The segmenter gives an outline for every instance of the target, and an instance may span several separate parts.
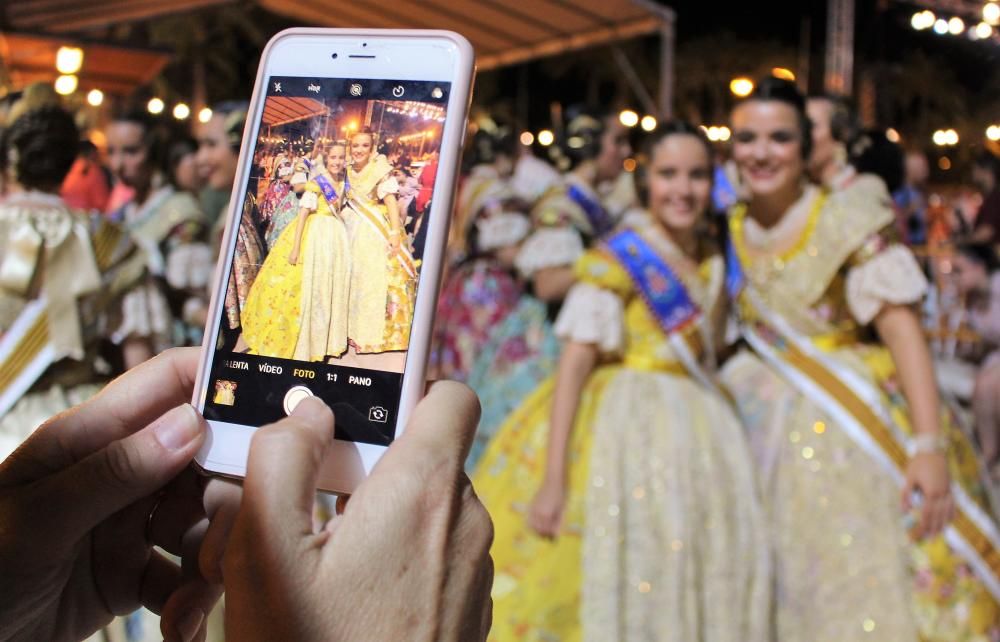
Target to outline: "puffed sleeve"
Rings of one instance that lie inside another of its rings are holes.
[[[515,260],[515,266],[522,276],[529,278],[539,270],[549,268],[571,266],[580,258],[584,251],[584,244],[580,233],[570,226],[542,227],[531,233],[522,245]]]
[[[318,208],[318,197],[316,192],[308,189],[302,194],[299,203],[299,207],[312,211],[316,211]]]
[[[624,341],[623,301],[612,292],[586,282],[578,282],[570,290],[562,306],[554,328],[556,336],[562,340],[595,345],[603,355],[616,355],[621,353]]]
[[[926,278],[911,251],[895,240],[889,230],[871,236],[853,256],[846,277],[846,299],[851,313],[860,324],[868,324],[875,318],[885,305],[908,305],[918,303],[925,295],[928,285]]]
[[[574,268],[579,281],[569,291],[555,324],[555,332],[560,339],[596,345],[602,354],[612,356],[620,354],[624,346],[624,303],[631,289],[631,282],[627,274],[616,261],[599,250],[590,250],[583,255]]]
[[[379,200],[383,200],[388,195],[392,194],[394,195],[399,193],[400,189],[398,182],[394,176],[390,176],[378,184],[376,190],[376,195]]]
[[[177,247],[167,255],[165,278],[170,286],[176,289],[206,288],[214,270],[215,262],[211,248],[205,243],[185,243]]]

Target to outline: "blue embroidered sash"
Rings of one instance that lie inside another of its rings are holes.
[[[692,301],[683,284],[670,267],[634,230],[627,229],[617,233],[606,240],[605,245],[631,276],[648,308],[659,323],[662,329],[668,334],[680,329],[697,318],[700,312],[696,304]]]
[[[730,239],[726,247],[726,274],[725,285],[727,293],[731,300],[735,301],[743,289],[746,283],[746,278],[736,250],[735,245]]]
[[[333,185],[326,176],[320,175],[315,177],[315,181],[320,188],[329,205],[333,208],[336,201],[339,195]],[[350,186],[346,178],[345,181],[343,192],[346,193]]]
[[[568,190],[567,194],[569,198],[583,210],[591,227],[594,237],[601,237],[613,228],[614,223],[611,217],[599,201],[595,199],[582,188],[578,185],[571,185]]]

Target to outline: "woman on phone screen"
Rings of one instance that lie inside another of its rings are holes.
[[[1000,637],[998,532],[977,485],[976,461],[967,440],[943,418],[929,353],[913,306],[922,299],[927,283],[913,256],[895,237],[890,199],[881,180],[863,174],[834,192],[809,184],[804,176],[812,138],[803,98],[792,83],[770,77],[732,111],[733,155],[749,198],[731,210],[727,286],[738,310],[741,333],[753,353],[736,355],[724,373],[747,425],[756,457],[775,555],[778,640],[821,642],[880,639],[904,642],[994,640]]]
[[[329,147],[324,166],[318,167],[313,179],[306,184],[294,224],[287,225],[268,255],[249,293],[243,315],[243,338],[254,354],[308,361],[322,361],[327,357],[339,357],[347,350],[347,319],[348,291],[351,267],[348,233],[340,213],[346,186],[345,173],[346,143],[340,142]]]
[[[392,174],[392,166],[385,156],[374,152],[375,134],[366,126],[350,138],[350,162],[347,173],[349,185],[346,205],[351,237],[351,272],[348,335],[357,354],[403,351],[408,348],[410,327],[412,319],[416,276],[416,267],[405,237],[402,216],[396,200],[399,186]]]

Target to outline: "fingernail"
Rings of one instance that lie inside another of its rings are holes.
[[[311,422],[328,421],[331,413],[329,407],[320,399],[316,397],[308,397],[297,404],[291,415]]]
[[[199,609],[194,609],[180,618],[177,624],[177,632],[183,642],[190,642],[195,639],[205,618],[203,611]]]
[[[158,442],[165,448],[172,451],[176,451],[185,447],[201,433],[201,421],[193,407],[188,403],[171,410],[157,420],[154,425],[153,432]]]

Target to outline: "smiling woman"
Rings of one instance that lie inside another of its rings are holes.
[[[556,376],[510,416],[480,461],[474,478],[478,493],[493,516],[496,530],[493,640],[743,640],[751,642],[770,640],[770,578],[763,514],[757,500],[750,457],[741,426],[712,381],[715,355],[726,310],[723,258],[716,243],[703,229],[712,186],[712,150],[700,131],[684,123],[664,123],[644,156],[652,160],[638,172],[638,191],[646,213],[636,213],[575,263],[575,278],[554,328],[564,343]],[[726,618],[703,618],[724,603]]]
[[[896,241],[888,194],[879,178],[863,175],[832,192],[809,185],[804,174],[811,133],[802,98],[791,83],[770,78],[732,111],[733,155],[750,198],[730,212],[729,290],[740,316],[742,334],[752,351],[733,357],[723,373],[747,426],[762,483],[776,557],[777,637],[791,642],[865,640],[875,630],[883,640],[951,642],[990,639],[1000,633],[998,568],[992,566],[1000,536],[978,488],[976,464],[969,443],[940,410],[929,354],[911,305],[920,301],[927,283],[911,253]]]

